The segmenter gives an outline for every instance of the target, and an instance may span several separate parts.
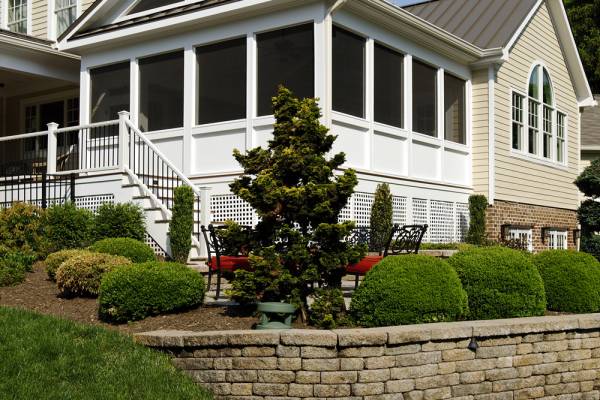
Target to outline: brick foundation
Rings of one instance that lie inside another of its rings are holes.
[[[188,332],[160,331],[136,335],[138,342],[170,354],[175,365],[186,372],[199,384],[212,390],[217,399],[246,400],[272,400],[329,399],[374,400],[415,399],[424,400],[447,399],[481,400],[504,399],[511,400],[537,398],[550,399],[600,399],[600,314],[590,314],[501,320],[430,324],[368,329],[325,330]]]
[[[568,248],[573,249],[576,247],[574,237],[574,231],[578,229],[578,224],[576,211],[572,210],[496,200],[493,206],[489,206],[487,210],[486,221],[486,233],[489,239],[494,240],[500,240],[501,236],[502,226],[506,225],[525,226],[530,226],[532,230],[533,247],[536,252],[548,249],[548,245],[542,241],[542,229],[547,227],[558,228],[563,228],[568,230]]]

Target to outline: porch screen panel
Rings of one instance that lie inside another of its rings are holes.
[[[246,39],[243,38],[205,46],[197,47],[198,79],[198,97],[197,124],[205,124],[246,118]]]
[[[113,120],[118,118],[118,111],[130,111],[130,69],[129,62],[122,62],[124,63],[115,64],[90,70],[91,94],[90,119],[92,123]]]
[[[462,144],[466,144],[466,128],[465,85],[465,81],[451,75],[445,73],[444,80],[444,104],[445,138],[446,140]]]
[[[147,58],[139,60],[140,86],[140,104],[139,121],[140,129],[145,132],[183,127],[183,101],[184,79],[184,61],[183,52],[175,52]]]
[[[333,27],[333,56],[332,97],[333,109],[340,112],[362,118],[366,117],[365,116],[365,39],[359,36],[337,27]]]
[[[300,98],[307,98],[314,97],[314,34],[313,23],[293,27],[265,33],[257,35],[258,81],[257,115],[263,116],[272,114],[272,97],[276,95],[279,84],[293,91],[294,95]]]
[[[413,75],[412,79],[413,93],[413,131],[431,136],[437,136],[436,107],[436,102],[437,70],[421,62],[413,60]]]
[[[403,55],[379,44],[375,44],[374,55],[374,113],[375,121],[385,124],[398,127],[403,127]]]

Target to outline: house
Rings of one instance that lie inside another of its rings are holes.
[[[580,170],[582,171],[589,165],[591,161],[600,158],[600,107],[594,107],[592,108],[588,108],[583,111],[581,119],[581,159]],[[595,94],[594,97],[596,102],[600,102],[600,94]]]
[[[101,201],[140,200],[148,213],[148,231],[155,241],[168,251],[165,222],[169,220],[173,187],[184,184],[194,185],[197,198],[197,223],[233,219],[249,225],[257,221],[250,207],[229,192],[228,185],[241,171],[231,154],[234,148],[245,150],[268,143],[274,121],[269,102],[280,82],[302,97],[318,97],[323,110],[323,121],[338,138],[334,150],[346,152],[346,168],[356,169],[359,179],[357,191],[340,217],[367,226],[375,187],[380,181],[391,184],[395,223],[429,223],[426,242],[463,241],[468,225],[468,196],[474,193],[486,194],[489,202],[487,231],[491,239],[519,238],[527,242],[530,250],[574,247],[577,228],[578,191],[572,183],[579,171],[580,111],[594,105],[561,0],[435,0],[402,8],[382,0],[120,0],[97,0],[60,35],[52,51],[67,58],[79,57],[79,120],[39,127],[43,132],[4,138],[5,159],[26,160],[27,168],[12,170],[29,178],[42,169],[49,179],[77,173],[73,198],[89,207]],[[5,136],[32,131],[29,110],[7,113]]]

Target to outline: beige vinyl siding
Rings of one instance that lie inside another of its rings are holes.
[[[488,143],[488,84],[487,69],[473,71],[472,79],[472,142],[473,186],[476,193],[488,195],[489,180]]]
[[[509,61],[505,62],[498,71],[495,89],[496,149],[495,187],[496,199],[570,209],[576,209],[578,204],[578,191],[572,183],[577,176],[579,168],[578,107],[573,86],[552,21],[545,3],[542,4],[511,51]],[[564,167],[554,167],[517,157],[511,151],[511,103],[512,89],[516,89],[523,93],[527,92],[530,68],[537,61],[543,62],[550,74],[553,85],[556,107],[560,111],[567,114],[567,155],[568,165]]]
[[[32,35],[39,38],[46,39],[48,38],[48,0],[32,0],[32,9],[31,13],[32,21]]]

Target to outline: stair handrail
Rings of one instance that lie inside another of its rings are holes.
[[[159,158],[172,169],[175,174],[188,186],[190,186],[196,196],[200,198],[202,197],[201,191],[191,182],[187,176],[174,165],[143,133],[127,118],[125,121],[126,126],[130,128],[139,139],[141,140],[154,151]]]

